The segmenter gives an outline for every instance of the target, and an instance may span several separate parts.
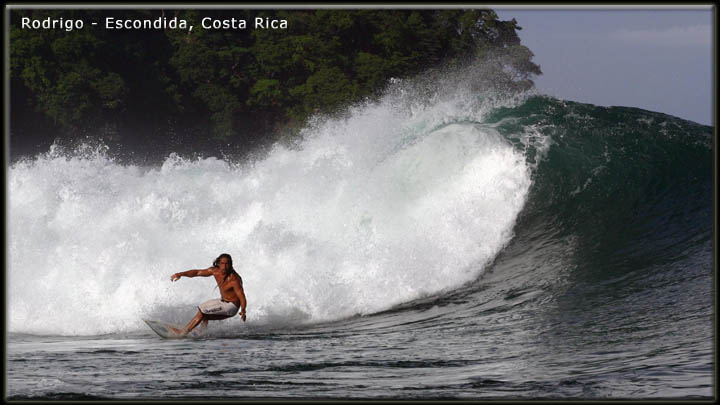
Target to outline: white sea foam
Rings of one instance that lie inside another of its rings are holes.
[[[207,267],[220,252],[230,253],[244,281],[248,302],[248,322],[255,324],[314,322],[372,313],[430,294],[440,293],[474,280],[512,236],[513,225],[530,188],[531,174],[523,152],[481,123],[485,105],[460,85],[422,101],[395,88],[380,102],[352,107],[343,118],[318,119],[304,131],[304,140],[294,147],[276,146],[267,156],[244,165],[212,158],[189,160],[172,155],[160,167],[121,166],[105,151],[53,152],[13,165],[9,171],[9,261],[8,312],[10,332],[86,335],[130,331],[142,328],[141,318],[159,318],[180,323],[189,320],[200,302],[218,296],[213,278],[184,278],[172,284],[169,276],[176,271]],[[236,317],[226,325],[243,323]]]

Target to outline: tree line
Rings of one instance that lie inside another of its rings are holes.
[[[540,74],[540,68],[530,60],[533,54],[520,44],[517,21],[501,21],[492,9],[399,10],[339,9],[301,10],[53,10],[15,10],[10,13],[11,149],[41,147],[55,139],[70,140],[97,138],[139,148],[166,150],[209,150],[224,145],[246,150],[295,132],[314,113],[329,113],[350,103],[378,96],[390,78],[405,78],[442,63],[458,63],[491,49],[523,55],[513,61],[512,81],[526,87],[532,75]],[[131,29],[111,30],[88,25],[87,21],[103,21],[106,17],[133,19],[180,18],[195,26],[192,31],[177,29]],[[207,17],[219,20],[235,19],[253,22],[256,17],[287,21],[287,29],[200,29],[200,21]],[[20,25],[23,17],[34,19],[83,19],[86,23],[82,29],[29,29]]]

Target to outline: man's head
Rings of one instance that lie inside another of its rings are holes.
[[[223,253],[213,262],[213,266],[218,268],[224,271],[233,270],[232,258],[230,254],[224,253]]]

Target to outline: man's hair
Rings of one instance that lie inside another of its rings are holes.
[[[231,274],[235,274],[241,281],[241,287],[242,285],[242,280],[239,275],[234,269],[231,255],[226,253],[223,253],[215,259],[213,263],[213,267],[218,267],[219,263],[219,262],[222,258],[226,258],[228,259],[229,269],[230,270],[225,276],[223,280],[224,283]]]

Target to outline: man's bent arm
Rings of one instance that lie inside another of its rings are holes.
[[[238,298],[239,298],[241,307],[240,314],[243,320],[244,321],[245,321],[246,315],[245,317],[246,307],[246,299],[243,288],[236,285],[234,285],[233,288]]]

